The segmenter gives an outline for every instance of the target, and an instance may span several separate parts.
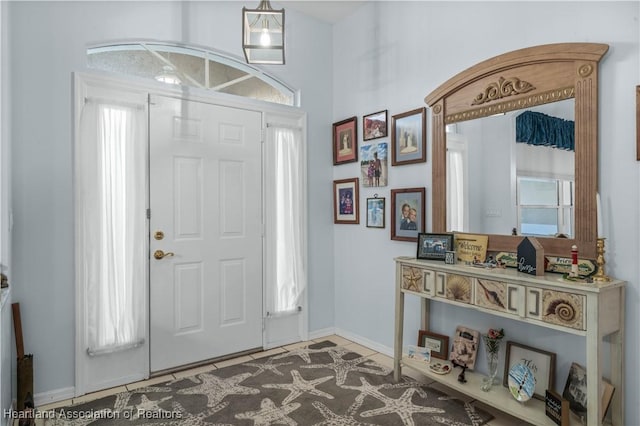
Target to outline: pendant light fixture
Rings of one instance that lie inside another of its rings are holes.
[[[284,9],[276,10],[272,9],[269,0],[261,0],[256,10],[243,7],[243,50],[247,63],[254,64],[284,64],[284,20],[285,18]]]

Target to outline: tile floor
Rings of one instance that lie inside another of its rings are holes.
[[[161,376],[155,377],[151,379],[92,393],[79,397],[44,405],[37,408],[41,410],[48,410],[89,401],[113,394],[156,384],[163,382],[212,370],[292,350],[316,342],[327,340],[331,341],[338,345],[342,345],[350,350],[381,364],[389,367],[393,367],[393,358],[339,336],[333,335],[317,339],[284,346],[253,354],[239,357],[208,365]],[[527,426],[528,423],[504,414],[492,407],[487,406],[476,401],[475,404],[494,415],[494,419],[487,424],[487,426]],[[472,398],[457,392],[431,380],[427,377],[410,368],[404,368],[402,373],[422,382],[429,383],[434,387],[457,397],[462,400],[470,402]],[[35,425],[39,426],[44,424],[38,420]]]

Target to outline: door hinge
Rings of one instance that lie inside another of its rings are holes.
[[[150,219],[151,215],[151,210],[149,209],[146,210],[146,215],[147,219]]]

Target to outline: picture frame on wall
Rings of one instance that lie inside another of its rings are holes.
[[[453,234],[443,234],[421,233],[418,235],[417,254],[417,259],[438,260],[444,260],[446,252],[452,250],[453,246]]]
[[[426,108],[423,107],[392,116],[392,129],[391,133],[392,157],[392,166],[402,165],[415,163],[426,162]]]
[[[447,360],[448,356],[449,337],[447,336],[435,333],[425,330],[419,330],[418,341],[417,346],[424,347],[430,349],[432,357],[444,360]]]
[[[383,187],[388,185],[388,144],[385,142],[380,142],[360,146],[360,163],[362,182],[363,187]]]
[[[334,224],[359,224],[359,178],[350,178],[348,179],[336,180],[333,182],[334,202]]]
[[[545,401],[545,391],[554,387],[555,374],[556,354],[551,352],[535,348],[512,341],[506,341],[505,367],[503,379],[503,385],[508,388],[508,378],[510,369],[516,364],[520,363],[524,360],[528,361],[528,367],[535,366],[534,373],[536,381],[533,398]]]
[[[391,190],[391,240],[418,242],[418,234],[424,232],[425,222],[425,187],[420,188],[415,188],[395,189]]]
[[[333,160],[334,165],[338,165],[357,161],[358,157],[357,121],[357,117],[356,116],[334,123],[333,124]]]
[[[379,198],[376,196],[373,198],[366,198],[367,206],[367,210],[366,227],[373,228],[385,228],[385,207],[386,202],[385,198]]]
[[[388,135],[387,110],[377,112],[363,116],[363,140],[365,141],[385,137]]]

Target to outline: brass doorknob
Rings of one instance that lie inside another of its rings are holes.
[[[156,250],[154,253],[154,258],[159,260],[164,258],[165,257],[175,256],[173,252],[168,252],[166,253],[161,250]]]

